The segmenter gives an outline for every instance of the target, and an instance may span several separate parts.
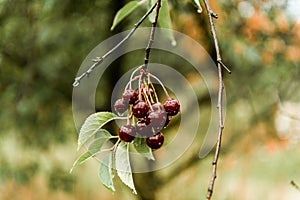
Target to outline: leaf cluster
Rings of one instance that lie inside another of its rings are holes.
[[[116,116],[114,113],[108,112],[99,112],[91,115],[86,119],[80,130],[78,141],[78,150],[81,148],[91,140],[90,144],[88,145],[87,149],[84,153],[80,155],[74,163],[70,171],[71,172],[77,167],[85,162],[90,158],[95,157],[100,154],[105,154],[104,158],[101,161],[98,174],[101,181],[105,187],[114,192],[115,190],[113,179],[114,179],[116,173],[124,184],[131,188],[134,194],[136,194],[136,190],[134,185],[132,171],[130,163],[130,145],[137,152],[142,156],[150,160],[155,160],[151,150],[142,138],[135,138],[132,143],[127,143],[122,141],[116,136],[111,134],[111,133],[102,127],[111,121],[124,118]],[[112,147],[104,149],[103,147],[109,142]],[[118,139],[114,144],[112,139]]]

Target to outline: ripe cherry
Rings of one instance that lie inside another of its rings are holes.
[[[146,139],[146,142],[148,146],[152,149],[158,149],[163,145],[164,141],[164,135],[161,132],[157,133],[157,134]]]
[[[167,116],[166,112],[165,112],[161,110],[155,110],[157,111],[153,111],[149,113],[146,119],[147,123],[156,130],[161,130],[164,126],[166,122],[167,118]]]
[[[145,121],[138,121],[136,125],[136,131],[142,138],[146,138],[152,136],[152,132],[151,127],[148,126]]]
[[[133,115],[138,118],[142,118],[146,117],[149,110],[149,106],[143,101],[139,101],[139,102],[135,104],[132,108]]]
[[[123,100],[125,99],[120,99],[116,100],[116,101],[114,105],[114,108],[117,113],[120,114],[124,113],[128,108],[128,104]]]
[[[165,101],[164,106],[165,110],[169,116],[173,116],[177,114],[178,113],[180,109],[180,105],[178,101],[175,99],[167,99],[169,100]]]
[[[124,101],[129,103],[130,104],[134,104],[138,99],[138,92],[136,90],[130,89],[126,89],[128,90],[125,90],[122,97],[123,97]]]
[[[134,140],[135,136],[135,127],[131,125],[125,125],[120,127],[118,132],[120,139],[126,142],[132,142],[130,141]]]
[[[164,112],[164,108],[163,105],[159,102],[152,104],[152,109],[155,111],[159,110],[163,110]]]

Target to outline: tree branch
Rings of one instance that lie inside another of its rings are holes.
[[[151,31],[150,36],[147,47],[146,48],[146,54],[145,56],[143,69],[146,70],[148,65],[151,49],[152,45],[154,41],[155,32],[157,24],[159,13],[159,12],[161,5],[161,0],[158,0],[156,4],[157,5],[156,7],[156,11],[153,23],[152,22],[152,27]]]
[[[218,15],[212,11],[208,2],[208,0],[204,0],[205,8],[206,8],[209,19],[211,29],[211,33],[212,33],[215,46],[217,61],[217,63],[221,65],[222,67],[228,71],[228,73],[231,73],[231,71],[222,61],[221,55],[220,53],[218,41],[217,36],[215,29],[215,24],[214,26],[213,18],[217,19],[218,17]]]
[[[75,87],[79,85],[81,80],[85,77],[88,77],[91,72],[104,61],[104,59],[114,52],[116,50],[131,37],[136,30],[142,23],[152,12],[154,9],[158,4],[159,3],[156,3],[151,6],[151,7],[145,14],[134,26],[128,34],[115,46],[101,57],[97,57],[94,59],[93,60],[94,64],[90,66],[88,70],[81,75],[75,78],[73,85]]]
[[[211,32],[213,37],[216,53],[217,60],[218,76],[219,85],[218,94],[218,101],[217,105],[219,118],[219,126],[218,135],[214,157],[212,164],[212,174],[210,182],[208,188],[206,199],[209,200],[212,198],[213,190],[215,182],[217,175],[217,165],[219,157],[223,132],[224,127],[223,120],[223,107],[222,103],[223,99],[223,93],[224,89],[223,80],[222,67],[226,69],[230,74],[232,72],[223,64],[220,53],[217,36],[213,20],[213,18],[218,18],[218,15],[213,12],[210,7],[208,0],[204,0],[205,8],[206,8],[210,24]]]

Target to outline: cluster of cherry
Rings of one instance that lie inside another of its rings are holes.
[[[122,141],[129,142],[133,141],[135,137],[146,138],[146,142],[149,147],[153,149],[159,149],[163,144],[164,140],[164,136],[161,130],[166,127],[169,123],[172,117],[178,113],[180,109],[180,105],[178,100],[170,98],[167,94],[167,100],[163,104],[159,102],[153,84],[141,84],[138,90],[129,89],[125,89],[121,99],[116,100],[114,107],[115,111],[119,114],[121,114],[128,110],[128,115],[129,119],[127,125],[120,126],[118,133],[119,137]]]

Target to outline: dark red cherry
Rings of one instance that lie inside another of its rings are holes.
[[[123,97],[124,101],[129,103],[130,104],[134,104],[138,99],[138,92],[136,90],[130,89],[126,89],[128,90],[125,90],[122,97]]]
[[[117,113],[120,114],[124,113],[128,108],[128,104],[122,99],[118,99],[118,101],[117,99],[114,105],[114,108]]]
[[[123,125],[125,126],[121,126],[119,129],[119,132],[118,133],[121,140],[127,142],[132,142],[130,141],[134,140],[135,136],[135,127],[131,125]]]
[[[166,111],[169,116],[173,116],[177,114],[178,113],[180,109],[180,105],[178,101],[175,99],[168,99],[164,104],[165,111]]]
[[[149,106],[143,101],[139,101],[139,102],[135,104],[132,108],[133,115],[138,118],[142,118],[146,117],[149,110]]]
[[[146,138],[152,136],[153,134],[152,135],[152,131],[151,127],[148,126],[145,121],[138,121],[136,125],[136,131],[142,138]]]
[[[157,134],[146,139],[146,142],[148,146],[152,149],[158,149],[163,145],[164,141],[164,135],[161,132],[157,133]]]
[[[154,128],[156,130],[161,130],[164,126],[166,122],[167,118],[167,116],[166,112],[159,110],[155,111],[153,111],[149,113],[146,120],[149,125],[150,126]]]
[[[155,103],[151,105],[153,110],[155,111],[160,110],[164,111],[164,109],[163,105],[159,102]]]

